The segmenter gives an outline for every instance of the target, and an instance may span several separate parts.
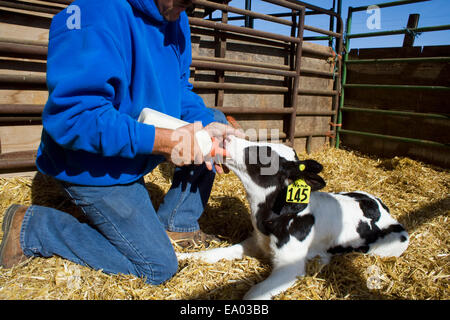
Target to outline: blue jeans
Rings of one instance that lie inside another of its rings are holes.
[[[49,257],[57,255],[79,264],[112,274],[132,274],[145,279],[149,284],[159,284],[171,278],[178,270],[178,262],[173,248],[165,230],[181,232],[195,231],[199,229],[198,221],[208,201],[215,175],[215,172],[207,170],[205,165],[180,167],[175,169],[172,185],[156,213],[142,178],[132,184],[101,187],[83,186],[60,182],[63,188],[76,205],[81,208],[90,223],[82,223],[67,213],[51,208],[33,205],[28,208],[23,220],[20,238],[20,243],[25,256]],[[225,115],[215,111],[215,121],[226,123]]]

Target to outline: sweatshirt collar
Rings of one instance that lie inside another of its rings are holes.
[[[147,17],[152,20],[159,23],[164,24],[168,23],[161,14],[155,2],[155,0],[128,0],[128,1],[133,7],[141,12]]]

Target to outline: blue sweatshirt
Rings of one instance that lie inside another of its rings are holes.
[[[47,82],[49,97],[43,112],[43,130],[36,163],[39,171],[63,181],[77,184],[101,186],[131,183],[151,171],[164,159],[160,156],[152,155],[155,133],[154,126],[138,123],[137,118],[145,106],[189,122],[201,121],[204,126],[214,121],[212,112],[206,108],[201,98],[192,91],[192,85],[188,82],[191,59],[191,41],[187,16],[184,12],[176,22],[168,22],[162,17],[153,0],[78,0],[72,3],[80,8],[81,29],[69,29],[67,22],[75,12],[64,10],[54,17],[50,29],[47,68]]]

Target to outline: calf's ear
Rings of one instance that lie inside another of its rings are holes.
[[[321,189],[325,187],[326,185],[326,183],[322,177],[321,177],[317,174],[309,172],[306,172],[302,178],[311,188],[312,191],[316,191]]]
[[[301,174],[301,178],[305,180],[306,183],[310,186],[312,191],[316,191],[324,188],[326,184],[323,178],[318,175],[323,169],[323,166],[318,162],[314,160],[307,160],[303,161],[300,161],[299,168]]]
[[[310,186],[312,191],[321,190],[326,184],[323,178],[318,175],[323,169],[323,166],[318,162],[314,160],[305,160],[303,161],[291,161],[285,164],[284,167],[286,177],[293,181],[300,179],[303,179]]]
[[[323,170],[323,166],[318,162],[314,160],[305,160],[303,161],[299,161],[299,169],[300,171],[309,172],[317,174],[321,172]]]

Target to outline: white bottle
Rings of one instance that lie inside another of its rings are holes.
[[[149,108],[144,108],[141,113],[138,119],[138,122],[155,126],[155,127],[175,130],[189,123],[160,112],[154,110]],[[209,155],[213,146],[213,143],[211,138],[207,131],[201,130],[196,132],[195,137],[196,135],[197,142],[202,152],[203,156]]]

